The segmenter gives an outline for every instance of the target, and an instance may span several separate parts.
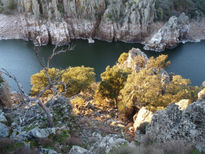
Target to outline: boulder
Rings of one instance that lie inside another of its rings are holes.
[[[111,134],[109,135],[108,135],[104,137],[93,145],[90,149],[89,151],[93,152],[94,153],[107,153],[112,152],[110,151],[124,144],[129,144],[127,143],[129,142],[124,139],[119,137],[118,135]]]
[[[79,146],[73,146],[69,152],[69,154],[95,154],[91,152],[90,152],[87,150]]]
[[[0,137],[8,137],[9,135],[9,129],[10,131],[9,126],[8,128],[5,124],[1,123],[0,124]]]
[[[2,112],[1,108],[0,110],[0,122],[7,122],[7,120],[4,114],[4,112]]]
[[[185,110],[188,106],[190,104],[190,100],[188,99],[183,99],[181,100],[177,103],[175,104],[179,106],[179,110]]]
[[[35,128],[30,131],[29,130],[28,136],[38,138],[44,138],[49,136],[50,135],[50,131],[47,129],[41,129],[37,127]]]
[[[142,107],[139,111],[139,112],[134,115],[133,119],[134,123],[133,125],[135,132],[141,125],[146,124],[151,122],[153,116],[153,112],[150,111],[145,108],[147,107]]]
[[[59,154],[57,152],[51,149],[41,148],[40,147],[39,152],[41,154]]]
[[[205,100],[205,88],[201,90],[198,94],[198,99],[201,100]]]

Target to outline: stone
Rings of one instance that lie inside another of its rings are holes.
[[[1,108],[0,110],[0,122],[7,122],[7,120],[4,114],[4,112],[2,112]]]
[[[153,112],[150,111],[145,108],[147,107],[142,107],[139,111],[139,112],[134,115],[133,119],[134,123],[133,125],[135,132],[142,124],[146,124],[151,122],[153,116]]]
[[[30,131],[29,131],[28,135],[31,137],[42,138],[48,137],[50,134],[50,132],[46,129],[41,129],[37,127],[35,128]]]
[[[179,110],[185,110],[188,106],[190,104],[190,100],[188,99],[183,99],[181,100],[175,104],[179,106]]]
[[[203,83],[202,81],[201,87],[205,87],[205,80]]]
[[[1,123],[0,124],[0,137],[8,137],[9,135],[9,130],[10,132],[9,126],[8,128],[5,124]]]
[[[140,67],[139,69],[134,60],[134,59],[136,56],[140,56],[144,57],[145,61],[149,60],[148,59],[147,55],[138,48],[132,48],[130,51],[129,49],[128,56],[127,60],[123,63],[122,67],[124,68],[128,67],[135,71],[135,70],[140,69]]]
[[[103,153],[108,153],[113,149],[117,148],[117,147],[122,145],[125,144],[129,144],[127,143],[129,142],[124,139],[119,137],[118,135],[111,134],[109,135],[108,135],[104,137],[93,145],[90,149],[89,151],[93,152],[94,153],[100,153],[105,152]]]
[[[205,100],[205,88],[201,90],[198,94],[198,99],[201,100]]]
[[[59,154],[57,152],[51,149],[42,148],[41,147],[39,151],[40,153],[41,154]]]
[[[92,154],[92,152],[90,152],[87,150],[79,146],[72,146],[71,151],[70,149],[69,154]]]

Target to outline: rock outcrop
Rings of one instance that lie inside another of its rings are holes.
[[[205,101],[196,101],[188,106],[185,110],[180,110],[178,105],[171,103],[166,109],[161,111],[157,111],[154,115],[150,124],[147,125],[146,130],[144,135],[150,136],[154,141],[160,142],[164,142],[176,140],[182,140],[188,143],[192,143],[201,151],[205,152],[205,120],[203,115],[205,115]],[[139,141],[139,136],[140,138],[139,131],[134,138]]]
[[[153,113],[145,108],[146,107],[142,107],[138,112],[138,113],[135,114],[133,118],[134,123],[133,127],[134,126],[135,131],[142,125],[144,125],[150,123],[152,119],[153,115]]]
[[[174,16],[170,18],[168,22],[161,28],[160,28],[158,32],[152,36],[150,40],[147,42],[144,48],[144,49],[148,50],[163,51],[167,48],[172,48],[177,46],[181,41],[186,39],[186,34],[188,33],[189,29],[189,18],[183,12],[178,18]]]

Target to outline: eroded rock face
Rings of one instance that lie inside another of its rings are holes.
[[[101,39],[109,41],[120,41],[133,42],[140,41],[144,40],[144,36],[148,34],[150,27],[153,22],[154,18],[155,4],[155,0],[138,0],[140,1],[130,0],[126,1],[120,0],[112,0],[108,1],[104,0],[90,0],[72,1],[64,0],[60,1],[56,0],[49,1],[39,0],[40,1],[32,0],[18,0],[18,11],[25,14],[26,16],[27,23],[23,26],[27,27],[28,31],[24,31],[25,33],[25,37],[29,40],[33,40],[36,45],[40,44],[41,45],[47,44],[49,41],[53,44],[58,44],[62,45],[67,44],[71,38],[79,39],[77,38],[92,38]]]
[[[161,111],[157,111],[154,115],[150,124],[146,126],[146,131],[145,135],[149,136],[155,141],[161,142],[165,142],[175,140],[182,140],[189,143],[193,143],[197,145],[198,149],[201,149],[201,152],[205,150],[203,147],[205,146],[205,117],[204,119],[205,111],[205,101],[196,101],[188,106],[184,111],[180,110],[178,105],[171,103],[166,109]],[[139,131],[137,135],[136,133],[135,139],[138,140],[139,135]]]
[[[174,16],[170,18],[168,22],[161,28],[160,28],[158,32],[154,34],[151,38],[146,44],[144,48],[144,49],[148,50],[163,51],[167,48],[172,48],[176,46],[182,40],[186,39],[186,34],[188,33],[189,29],[189,18],[183,12],[178,18]]]

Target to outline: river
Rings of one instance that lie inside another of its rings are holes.
[[[139,44],[129,44],[120,42],[114,43],[110,43],[102,41],[97,41],[93,44],[88,44],[86,40],[76,40],[71,43],[75,46],[74,50],[59,55],[54,58],[51,64],[52,67],[65,68],[71,66],[78,66],[82,65],[92,67],[94,67],[97,74],[97,80],[99,80],[99,75],[104,71],[106,66],[115,64],[120,54],[129,50],[133,47],[142,49],[143,46]],[[41,66],[38,61],[33,51],[33,47],[32,43],[20,40],[2,40],[0,43],[0,68],[4,68],[16,76],[19,81],[20,81],[27,92],[29,92],[30,87],[30,76],[35,73],[39,72],[41,70]],[[191,80],[193,85],[200,85],[205,79],[205,42],[201,42],[197,43],[190,43],[182,44],[177,48],[160,53],[156,53],[152,51],[144,51],[149,56],[156,56],[160,54],[168,54],[171,65],[167,69],[168,72],[172,72],[180,75]],[[49,45],[40,48],[40,55],[45,62],[47,58],[52,52],[53,46]],[[17,90],[14,82],[6,77],[12,90]]]

